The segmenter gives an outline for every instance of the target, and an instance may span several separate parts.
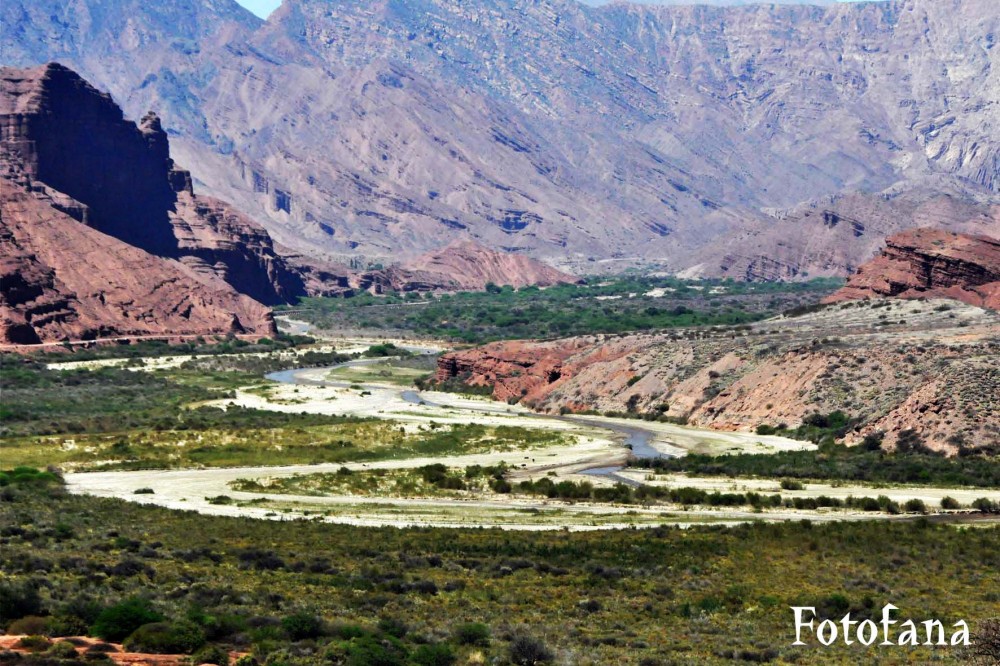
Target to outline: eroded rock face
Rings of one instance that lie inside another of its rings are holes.
[[[272,337],[276,331],[269,307],[235,291],[227,283],[207,284],[178,260],[159,257],[83,224],[55,206],[46,186],[6,163],[0,187],[0,344],[22,345],[123,336],[179,336],[245,334]]]
[[[690,424],[724,430],[753,430],[760,425],[797,427],[809,414],[841,410],[858,422],[844,437],[850,445],[879,430],[885,434],[885,446],[893,447],[902,435],[944,452],[1000,445],[999,369],[995,361],[1000,349],[995,340],[1000,314],[954,301],[887,300],[837,303],[802,317],[772,319],[743,329],[681,330],[621,336],[587,336],[547,342],[517,341],[496,343],[440,357],[437,378],[493,387],[494,399],[514,400],[543,411],[609,411],[683,419]]]
[[[774,212],[766,221],[749,220],[745,228],[698,253],[698,262],[681,273],[690,277],[727,277],[739,280],[790,280],[814,277],[848,277],[863,263],[875,257],[885,246],[885,239],[909,228],[929,227],[966,234],[1000,237],[1000,205],[990,198],[937,177],[909,184],[901,190],[877,195],[854,193],[808,202],[787,211]]]
[[[42,183],[76,203],[74,207],[64,205],[62,210],[80,222],[132,246],[162,257],[180,260],[207,279],[219,278],[236,290],[265,303],[285,302],[305,294],[303,280],[285,265],[264,229],[220,200],[194,195],[190,173],[177,167],[170,157],[168,137],[156,115],[148,112],[138,125],[127,120],[109,95],[96,90],[73,71],[57,63],[29,69],[3,68],[0,72],[0,134],[5,160],[16,163],[30,181]]]
[[[971,304],[1000,310],[1000,239],[983,236],[973,236],[933,229],[922,228],[906,231],[888,238],[885,249],[881,255],[860,267],[857,273],[849,279],[847,285],[827,298],[827,302],[888,297],[909,298],[952,298]]]
[[[531,285],[546,286],[578,282],[577,278],[526,256],[494,251],[468,240],[457,240],[440,249],[420,256],[404,264],[404,269],[423,275],[425,280],[434,281],[443,286],[451,285],[452,289],[469,290],[480,290],[490,283],[500,286],[509,285],[518,288]]]

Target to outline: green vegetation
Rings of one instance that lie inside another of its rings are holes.
[[[436,295],[374,296],[363,294],[349,299],[307,298],[295,306],[296,316],[323,327],[348,327],[380,331],[391,330],[476,344],[496,339],[545,338],[594,333],[616,333],[686,326],[747,324],[786,309],[814,301],[838,287],[840,281],[825,279],[801,283],[741,283],[717,280],[687,280],[630,276],[618,278],[595,278],[582,285],[561,285],[544,289],[495,287],[486,291]]]
[[[198,339],[172,344],[162,340],[137,340],[118,344],[98,345],[89,348],[73,347],[72,356],[68,356],[65,351],[49,352],[42,351],[32,354],[33,360],[48,362],[96,360],[101,359],[132,359],[164,356],[185,355],[216,355],[258,353],[266,353],[291,349],[315,343],[315,339],[307,336],[281,334],[275,339],[263,338],[255,342],[234,338],[221,338],[212,340]]]
[[[670,488],[645,485],[634,487],[619,483],[612,486],[596,486],[588,482],[555,481],[546,477],[536,481],[524,480],[513,487],[513,491],[545,496],[554,499],[573,500],[585,500],[623,504],[646,504],[665,502],[690,506],[738,507],[747,506],[756,509],[783,508],[801,510],[814,510],[824,508],[843,508],[874,512],[901,513],[927,513],[927,507],[920,501],[908,502],[903,506],[885,496],[873,497],[849,497],[842,499],[827,496],[783,498],[780,494],[766,495],[754,492],[740,493],[710,492],[692,487]]]
[[[422,355],[404,358],[389,358],[379,362],[338,367],[328,374],[329,379],[361,384],[370,383],[390,384],[401,386],[411,386],[431,376],[436,366],[436,356],[430,355]]]
[[[138,429],[116,433],[10,438],[3,442],[4,459],[14,464],[39,466],[51,463],[81,469],[123,470],[198,467],[229,467],[286,464],[340,463],[515,450],[567,444],[570,440],[563,433],[513,426],[487,426],[475,424],[430,424],[407,428],[396,422],[382,419],[268,412],[231,407],[225,411],[204,407],[186,415],[185,429]]]
[[[975,637],[988,617],[997,615],[996,590],[1000,588],[1000,528],[960,529],[927,521],[769,524],[681,529],[525,533],[490,530],[359,528],[306,521],[265,521],[207,516],[108,499],[65,495],[58,488],[27,485],[14,489],[0,504],[0,627],[31,626],[50,636],[84,633],[100,619],[131,645],[155,646],[161,637],[183,639],[183,650],[230,649],[249,652],[257,664],[334,664],[535,663],[540,659],[583,664],[724,664],[768,661],[819,665],[857,663],[869,654],[837,643],[829,648],[793,647],[791,606],[814,605],[822,617],[872,617],[889,601],[906,617],[969,620]],[[920,647],[878,652],[879,663],[967,663],[958,650]],[[51,664],[58,657],[41,652],[23,664]],[[40,651],[53,650],[51,641],[39,639]],[[206,647],[193,648],[203,635]]]
[[[697,475],[716,476],[838,480],[872,483],[897,483],[945,486],[1000,487],[1000,459],[987,456],[970,456],[950,458],[920,451],[892,452],[868,449],[863,446],[850,447],[834,444],[824,444],[816,451],[792,451],[768,454],[712,456],[694,454],[677,458],[631,460],[630,466],[650,469],[658,473],[686,472]]]
[[[844,437],[860,420],[849,416],[842,411],[838,410],[827,414],[815,413],[807,415],[800,426],[790,430],[784,423],[773,426],[762,424],[756,428],[756,433],[760,435],[775,435],[817,443],[831,443]]]
[[[470,492],[487,492],[492,489],[498,492],[510,492],[510,485],[504,479],[507,469],[505,465],[490,467],[472,466],[462,470],[449,469],[445,465],[438,463],[410,469],[392,469],[352,470],[344,467],[334,473],[297,474],[290,477],[263,479],[239,479],[229,484],[236,491],[277,494],[312,495],[318,496],[344,494],[380,496],[456,496]]]

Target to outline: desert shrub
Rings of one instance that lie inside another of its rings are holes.
[[[993,666],[1000,663],[1000,618],[994,618],[983,622],[977,627],[972,639],[972,643],[966,654],[970,666]]]
[[[780,487],[785,490],[804,490],[804,484],[800,481],[792,479],[783,479],[780,483]]]
[[[49,635],[49,618],[32,615],[24,617],[9,624],[7,628],[7,633],[13,635]]]
[[[30,652],[39,652],[47,649],[52,645],[52,641],[47,637],[39,635],[23,636],[18,642],[16,646]]]
[[[391,617],[384,617],[379,620],[378,629],[384,634],[398,638],[402,638],[408,633],[409,629],[405,622],[397,618]]]
[[[977,510],[983,513],[992,513],[1000,511],[1000,503],[995,502],[987,498],[979,498],[973,502],[972,507]]]
[[[205,644],[205,636],[201,628],[189,621],[183,620],[178,622],[155,622],[142,625],[126,638],[123,645],[128,651],[161,654],[189,654]]]
[[[444,643],[423,644],[415,650],[411,656],[411,662],[419,666],[451,666],[456,663],[457,658],[451,647]]]
[[[941,505],[942,509],[948,510],[952,510],[959,509],[961,505],[957,500],[949,496],[941,499]]]
[[[904,506],[905,510],[912,513],[927,513],[927,508],[925,504],[922,500],[914,498],[907,501]]]
[[[379,639],[370,635],[366,635],[335,643],[328,646],[324,655],[329,662],[346,666],[404,666],[407,661],[407,652],[404,646],[396,639],[389,637]]]
[[[554,660],[554,655],[542,640],[525,632],[517,632],[510,641],[509,652],[511,661],[518,666],[532,666],[549,663]]]
[[[117,648],[113,645],[109,643],[103,642],[99,642],[93,644],[87,648],[87,653],[112,653],[117,652]]]
[[[31,580],[8,580],[4,581],[0,580],[0,623],[5,625],[13,620],[32,615],[39,615],[42,611],[41,599],[38,592],[38,582]]]
[[[229,666],[229,653],[221,647],[214,645],[208,645],[200,649],[191,656],[190,663],[194,666],[201,664],[213,664],[217,666]]]
[[[301,611],[282,618],[281,623],[282,627],[292,640],[300,640],[318,638],[322,633],[322,621],[315,615],[306,611]]]
[[[91,628],[93,634],[105,640],[112,641],[121,641],[143,625],[161,621],[164,617],[153,608],[150,602],[146,599],[138,597],[132,597],[105,609],[99,614]]]
[[[482,623],[461,623],[455,627],[454,632],[455,641],[462,645],[487,646],[489,643],[491,633],[489,627]]]
[[[59,641],[54,644],[46,651],[46,655],[58,659],[73,659],[77,657],[77,651],[75,646],[71,643],[67,641]]]

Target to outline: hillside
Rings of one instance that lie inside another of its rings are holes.
[[[617,336],[590,336],[545,342],[504,342],[447,354],[440,359],[437,378],[493,387],[493,398],[519,402],[544,411],[609,411],[678,419],[690,424],[725,430],[753,430],[761,426],[800,426],[809,415],[841,411],[853,420],[846,442],[857,443],[870,433],[885,432],[884,445],[895,447],[900,438],[953,454],[964,448],[998,447],[996,425],[1000,417],[1000,371],[996,368],[998,313],[949,301],[883,301],[844,302],[796,316],[784,316],[745,326]]]
[[[411,258],[463,237],[493,248],[523,252],[578,273],[654,263],[669,270],[742,277],[848,274],[880,249],[878,234],[819,234],[810,247],[799,247],[799,233],[783,213],[805,203],[823,211],[828,197],[878,193],[859,215],[845,214],[871,230],[898,213],[894,200],[912,186],[923,196],[940,192],[976,209],[960,225],[988,213],[1000,186],[995,124],[997,4],[989,0],[900,0],[815,7],[761,4],[743,7],[584,5],[568,0],[542,2],[425,0],[371,3],[288,0],[265,24],[229,0],[151,6],[133,1],[5,2],[0,38],[7,61],[21,66],[58,58],[112,93],[134,117],[159,108],[177,154],[207,191],[262,221],[276,240],[298,252],[336,260]],[[904,216],[890,232],[914,226]]]

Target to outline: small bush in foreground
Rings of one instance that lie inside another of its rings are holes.
[[[127,651],[160,654],[189,654],[205,644],[205,636],[203,631],[196,625],[188,621],[184,620],[175,623],[161,622],[156,622],[143,625],[126,638],[123,645]]]
[[[154,609],[148,600],[134,597],[107,608],[99,614],[91,629],[93,634],[107,641],[120,641],[127,637],[143,625],[163,620],[163,616]]]

